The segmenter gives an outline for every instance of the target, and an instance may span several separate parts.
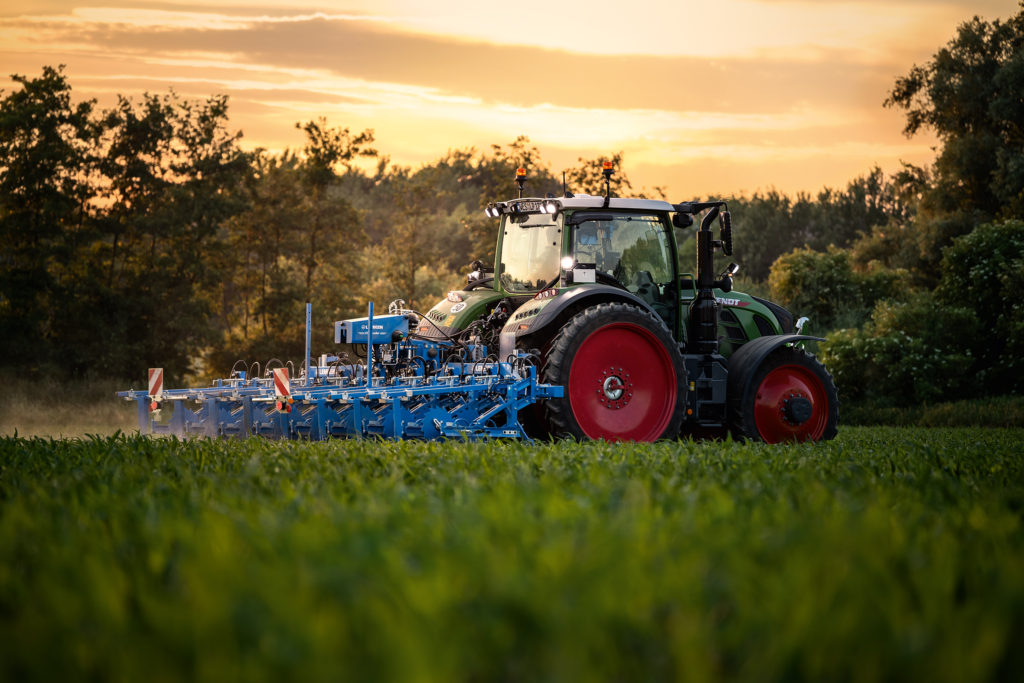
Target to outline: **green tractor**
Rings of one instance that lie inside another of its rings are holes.
[[[778,304],[732,290],[736,263],[715,276],[714,253],[732,254],[732,229],[725,201],[671,203],[657,200],[621,198],[564,193],[562,197],[522,198],[525,171],[518,169],[519,198],[487,205],[486,214],[500,221],[493,269],[475,261],[464,290],[451,292],[419,320],[415,334],[429,339],[457,339],[483,344],[505,360],[517,349],[532,352],[544,383],[564,386],[564,396],[529,407],[520,418],[534,435],[615,441],[651,441],[688,436],[725,436],[774,442],[831,439],[837,432],[838,400],[832,376],[801,343],[818,338],[801,335],[802,322]],[[699,214],[696,275],[679,272],[675,228],[690,227]],[[603,171],[608,189],[613,171],[608,163]],[[716,218],[719,224],[719,239],[713,237]]]

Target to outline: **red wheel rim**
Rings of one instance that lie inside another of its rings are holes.
[[[820,440],[826,429],[829,413],[829,402],[822,381],[809,369],[799,365],[783,365],[772,370],[762,381],[757,391],[753,409],[757,430],[764,442],[775,443],[786,441]],[[798,401],[810,401],[810,416],[805,420],[793,419],[792,405]]]
[[[660,437],[672,419],[677,399],[676,369],[668,352],[656,336],[644,327],[629,323],[617,323],[601,327],[584,340],[572,360],[567,386],[567,394],[574,417],[587,438],[614,441],[654,441]]]

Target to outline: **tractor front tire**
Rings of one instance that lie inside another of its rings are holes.
[[[648,311],[625,303],[603,303],[585,309],[570,319],[552,339],[542,371],[543,382],[564,386],[564,397],[546,401],[548,425],[553,436],[578,439],[603,439],[609,441],[654,441],[678,436],[685,410],[686,372],[676,342],[662,320]]]
[[[746,386],[745,395],[729,397],[730,424],[735,438],[763,441],[769,443],[815,441],[833,439],[837,434],[839,400],[833,378],[815,356],[795,346],[781,346],[774,350],[762,361]]]

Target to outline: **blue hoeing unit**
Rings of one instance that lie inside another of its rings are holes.
[[[290,382],[280,371],[263,378],[239,371],[209,387],[160,391],[123,391],[118,396],[137,402],[140,431],[144,434],[220,437],[262,437],[319,440],[334,437],[405,439],[478,438],[527,438],[517,412],[538,400],[563,396],[563,387],[539,384],[536,369],[526,354],[518,353],[502,362],[487,356],[485,347],[455,345],[409,338],[409,320],[405,314],[374,317],[371,304],[369,317],[335,323],[335,342],[367,345],[366,363],[347,363],[335,356],[323,356],[316,366],[310,362],[307,306],[307,361],[302,376]],[[162,408],[171,406],[168,420]]]

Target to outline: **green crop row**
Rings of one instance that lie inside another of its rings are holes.
[[[1024,674],[1024,463],[1018,454],[1021,430],[932,430],[845,428],[833,443],[784,446],[709,442],[648,445],[579,444],[190,441],[119,436],[74,440],[0,438],[0,680],[362,680],[471,681],[514,680],[903,680],[968,681],[1017,678]]]

